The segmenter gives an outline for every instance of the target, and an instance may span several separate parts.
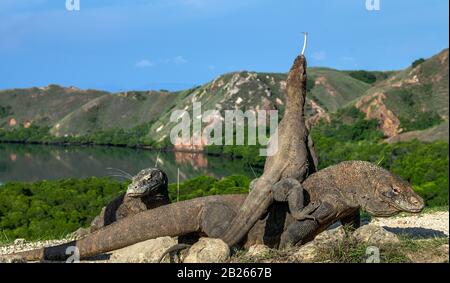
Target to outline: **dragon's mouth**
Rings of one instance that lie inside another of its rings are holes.
[[[423,209],[425,206],[423,202],[417,202],[417,204],[409,203],[405,201],[397,201],[390,199],[385,198],[387,201],[388,205],[397,210],[399,211],[397,213],[403,212],[412,213],[420,213]]]
[[[409,208],[403,207],[396,205],[394,206],[401,211],[398,212],[418,213],[420,213],[423,209],[423,207],[419,208]]]
[[[390,211],[385,210],[375,211],[366,211],[370,214],[376,217],[389,217],[394,216],[400,213],[402,211],[395,209],[394,211],[394,209]]]

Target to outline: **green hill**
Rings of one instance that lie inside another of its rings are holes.
[[[12,130],[31,127],[48,128],[49,134],[54,137],[79,137],[117,130],[128,131],[128,135],[136,135],[134,129],[138,126],[151,129],[145,136],[147,140],[164,141],[169,135],[173,125],[170,121],[170,116],[173,110],[186,110],[192,113],[192,102],[202,102],[202,111],[211,110],[239,110],[277,109],[283,112],[286,74],[276,73],[259,73],[243,71],[223,75],[204,85],[180,92],[151,91],[133,91],[122,93],[112,93],[94,90],[80,90],[73,87],[64,87],[52,85],[43,88],[15,89],[0,91],[0,132],[7,132]],[[444,132],[448,132],[448,48],[439,54],[427,60],[419,61],[406,70],[394,72],[341,71],[325,68],[310,68],[308,72],[308,97],[306,110],[309,122],[316,123],[320,120],[329,121],[334,114],[340,110],[355,106],[370,119],[377,119],[382,130],[387,138],[392,138],[409,131],[415,133],[433,128],[426,136],[426,140],[442,138]],[[402,135],[401,140],[424,136],[419,134]],[[140,134],[137,139],[144,138]]]
[[[375,85],[360,99],[355,104],[356,107],[366,114],[367,118],[376,119],[380,121],[380,127],[388,138],[392,138],[400,134],[408,132],[416,132],[408,136],[419,138],[426,141],[442,138],[444,132],[448,132],[449,104],[449,49],[445,50],[429,59],[417,61],[410,67]],[[431,128],[436,128],[432,131],[428,131],[427,137],[417,134],[417,131],[423,131]]]

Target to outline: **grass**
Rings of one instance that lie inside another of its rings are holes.
[[[421,214],[424,214],[436,212],[448,212],[449,210],[449,206],[434,206],[430,207],[425,207]]]
[[[448,238],[438,238],[417,240],[404,236],[399,236],[400,242],[387,244],[380,248],[380,259],[381,263],[409,263],[413,262],[412,257],[424,255],[429,257],[427,258],[431,260],[433,256],[439,257],[443,255],[435,254],[439,247],[450,242]],[[318,259],[318,261],[326,261],[336,263],[364,263],[368,257],[366,253],[367,249],[370,245],[366,243],[361,243],[349,237],[343,239],[345,240],[324,247],[320,252]]]
[[[442,245],[449,244],[449,238],[414,239],[407,236],[399,236],[399,242],[386,244],[379,248],[380,263],[397,263],[432,262],[448,262],[448,254],[442,249]],[[352,237],[349,232],[346,237],[340,241],[332,242],[319,246],[314,262],[319,263],[365,263],[370,255],[369,244],[359,242]],[[248,256],[244,250],[239,250],[235,252],[231,260],[233,263],[252,263],[269,262],[273,263],[294,262],[299,262],[295,255],[299,248],[297,247],[289,247],[283,250],[270,250],[266,253],[255,257]],[[347,227],[345,231],[349,231]]]

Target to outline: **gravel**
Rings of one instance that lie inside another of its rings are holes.
[[[374,218],[370,223],[384,227],[385,229],[398,235],[404,235],[416,238],[426,238],[445,237],[449,237],[449,212],[437,212],[425,214],[387,218]]]

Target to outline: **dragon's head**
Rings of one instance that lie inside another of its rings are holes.
[[[370,183],[370,189],[362,197],[362,208],[374,216],[385,217],[391,216],[401,212],[420,213],[425,205],[423,199],[415,193],[411,185],[396,175],[383,168],[367,162],[361,162],[364,168],[365,175]]]
[[[162,170],[154,168],[148,168],[150,169],[145,169],[141,171],[135,176],[132,179],[132,183],[128,187],[126,194],[131,197],[136,198],[145,196],[155,191],[162,186],[167,186],[168,182],[167,176]]]

